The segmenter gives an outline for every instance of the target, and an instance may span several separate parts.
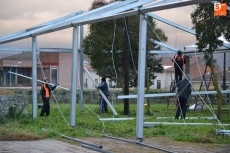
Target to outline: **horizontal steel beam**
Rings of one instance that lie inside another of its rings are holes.
[[[196,119],[203,119],[212,120],[217,118],[213,117],[186,117],[186,121],[188,119],[193,119],[191,120]],[[174,117],[157,117],[157,119],[174,119]]]
[[[223,124],[217,123],[219,124],[211,123],[189,123],[185,122],[187,123],[183,122],[178,123],[172,122],[144,122],[144,126],[146,127],[151,126],[149,127],[155,126],[160,124],[165,125],[186,125],[201,126],[205,125],[210,126],[215,126],[213,125],[220,126],[230,126],[230,124]]]
[[[65,29],[67,28],[63,27],[63,24],[70,23],[71,25],[70,27],[74,27],[72,25],[71,23],[74,21],[81,19],[88,19],[94,17],[98,14],[103,14],[101,13],[107,12],[120,7],[127,4],[137,1],[138,0],[130,0],[127,2],[123,2],[119,1],[115,2],[109,4],[96,9],[90,11],[85,13],[83,13],[80,15],[75,16],[67,18],[68,19],[61,20],[55,23],[47,25],[44,27],[39,28],[32,31],[27,32],[19,33],[19,35],[8,38],[6,35],[7,39],[1,39],[0,37],[0,45],[1,43],[2,42],[6,42],[4,43],[10,42],[27,38],[32,37],[32,34],[39,31],[43,31],[52,28],[50,29],[58,28],[58,29],[54,31],[56,31]],[[49,33],[48,31],[45,33]],[[59,28],[60,26],[62,28]]]
[[[62,48],[40,48],[39,47],[38,52],[59,52],[68,53],[72,53],[72,49]],[[78,49],[78,52],[80,52],[80,49]]]
[[[163,18],[156,15],[152,13],[148,13],[148,17],[149,16],[155,19],[171,26],[181,30],[189,33],[194,35],[197,33],[195,31],[188,28],[180,25],[176,23]]]
[[[65,29],[76,26],[80,26],[78,25],[74,25],[73,23],[81,22],[81,21],[94,19],[97,18],[101,18],[119,13],[130,10],[133,8],[135,8],[143,5],[144,4],[151,2],[153,0],[144,0],[136,2],[134,2],[138,0],[128,0],[130,1],[125,1],[116,6],[116,8],[105,8],[107,9],[102,11],[104,12],[98,12],[98,11],[92,14],[92,13],[86,16],[79,18],[77,18],[77,20],[66,23],[61,24],[55,27],[56,26],[49,27],[51,28],[47,28],[44,30],[40,30],[36,32],[31,33],[31,36],[35,36],[60,30]],[[82,24],[80,25],[85,25],[83,24]],[[94,11],[93,9],[92,11]]]
[[[30,33],[16,38],[14,37],[10,39],[0,41],[0,44],[2,44],[15,41],[18,40],[24,39],[33,36],[37,36],[43,34],[52,32],[68,28],[75,26],[83,25],[92,23],[110,20],[134,15],[148,13],[148,12],[157,11],[174,8],[179,7],[188,6],[186,5],[191,5],[199,3],[210,2],[210,0],[184,0],[186,1],[182,1],[169,3],[162,5],[153,6],[136,10],[130,11],[128,11],[124,13],[114,12],[114,14],[107,16],[102,16],[104,17],[98,16],[93,18],[85,19],[76,22],[72,22],[66,25],[60,26],[62,27],[57,26],[56,28],[54,27],[50,27],[48,28],[52,28],[47,30],[48,27],[45,27],[45,29],[42,29],[42,31],[38,32],[32,32]],[[141,2],[143,1],[138,1]],[[120,14],[115,14],[118,13]],[[124,9],[123,11],[125,11]],[[91,12],[90,10],[89,12]]]
[[[184,0],[186,1],[182,1],[171,3],[169,3],[162,5],[153,6],[145,8],[141,8],[137,10],[128,11],[126,12],[113,15],[105,17],[97,18],[89,20],[81,21],[83,22],[73,23],[74,27],[75,26],[87,24],[98,22],[110,20],[119,18],[131,16],[139,14],[142,14],[150,12],[163,10],[186,6],[201,3],[209,2],[212,0]]]
[[[145,96],[143,97],[147,98],[162,97],[176,96],[176,93],[160,93],[156,94],[145,94]],[[196,92],[192,92],[191,95],[204,95],[213,94],[217,94],[217,91],[194,91]],[[127,99],[137,98],[137,95],[121,95],[116,98],[121,99],[125,99],[129,98]],[[221,90],[221,93],[224,94],[230,93],[230,90]]]
[[[197,35],[196,34],[195,30],[192,30],[186,27],[180,25],[176,23],[160,17],[151,13],[148,13],[148,17],[149,16],[157,20],[169,25],[181,30],[191,34],[193,35]],[[229,48],[230,50],[230,43],[223,42],[223,47]],[[194,51],[198,50],[196,49],[192,50]]]
[[[192,52],[186,53],[188,52],[183,52],[186,56],[199,55],[204,55],[204,52],[194,51],[195,52],[190,53]],[[230,50],[228,49],[224,50],[216,50],[212,53],[214,54],[225,53],[230,53]]]
[[[174,51],[160,50],[151,50],[150,49],[149,54],[173,54],[178,53]]]
[[[151,54],[174,54],[177,52],[172,51],[162,50],[152,50],[148,52]],[[183,53],[185,56],[200,55],[204,55],[204,52],[194,51],[183,51]],[[213,52],[214,54],[223,53],[230,53],[230,50],[228,49],[225,49],[221,50],[216,50]]]
[[[156,44],[171,50],[174,51],[175,54],[178,50],[177,48],[170,46],[162,42],[157,41],[152,39],[149,39],[150,41]]]
[[[22,49],[14,48],[0,48],[0,53],[3,52],[8,52],[6,53],[15,52],[20,52],[31,51],[31,49],[27,48]]]
[[[129,120],[133,120],[135,118],[101,118],[98,120],[103,121],[120,121]]]

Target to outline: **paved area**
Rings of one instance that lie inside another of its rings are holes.
[[[88,142],[94,144],[103,146],[103,151],[107,153],[162,153],[168,151],[174,153],[230,153],[230,144],[209,144],[195,143],[183,142],[173,141],[168,139],[162,138],[157,138],[145,139],[143,143],[149,145],[149,147],[139,145],[132,143],[122,141],[109,138],[85,138],[81,141]],[[0,141],[0,153],[96,153],[100,151],[94,151],[94,150],[82,147],[80,143],[75,142],[67,140],[59,141],[51,139],[45,139],[47,140],[29,141]],[[158,150],[162,148],[164,150]]]
[[[0,141],[0,153],[97,153],[97,151],[93,151],[83,147],[65,142],[55,140],[47,139],[48,140],[29,141]]]

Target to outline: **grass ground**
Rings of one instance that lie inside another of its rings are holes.
[[[129,117],[136,118],[136,104],[130,104],[130,116],[123,116],[123,104],[112,104],[119,115],[114,117],[110,109],[108,114],[99,114],[99,104],[85,104],[83,110],[80,110],[79,105],[77,103],[76,114],[76,127],[69,127],[70,117],[70,104],[58,104],[51,103],[51,114],[47,118],[46,116],[42,117],[39,116],[41,109],[38,109],[38,116],[36,119],[32,119],[32,105],[29,105],[29,114],[25,115],[20,115],[15,112],[6,118],[2,118],[0,122],[0,140],[35,140],[49,138],[56,139],[60,139],[62,135],[81,138],[86,137],[100,137],[104,135],[109,135],[122,138],[135,138],[136,134],[136,119],[132,120],[108,122],[109,121],[99,121],[99,118],[125,118]],[[230,144],[230,136],[218,135],[214,134],[216,129],[224,129],[221,127],[216,125],[217,121],[213,120],[201,119],[174,120],[173,118],[175,114],[175,106],[170,104],[169,110],[165,110],[167,104],[157,103],[155,104],[151,104],[151,114],[147,114],[145,109],[144,122],[160,122],[203,123],[213,123],[213,126],[200,126],[178,125],[165,125],[161,124],[154,127],[144,127],[143,135],[145,138],[158,137],[166,137],[173,140],[189,142],[212,143],[217,143]],[[213,114],[209,112],[211,111],[207,110],[195,112],[191,111],[187,112],[187,117],[213,117]],[[222,111],[222,118],[221,123],[226,124],[230,124],[230,117],[228,109],[227,111]],[[157,119],[157,117],[172,117],[165,119]],[[225,126],[226,131],[230,129],[230,126]]]

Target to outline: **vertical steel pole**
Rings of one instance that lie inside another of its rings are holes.
[[[71,88],[71,97],[70,114],[70,126],[74,127],[75,126],[76,114],[76,98],[77,82],[76,84],[77,76],[77,65],[78,61],[77,63],[78,47],[78,36],[79,30],[78,26],[73,28],[73,40],[72,44],[73,46],[72,50],[73,48],[72,55],[72,71]]]
[[[83,108],[83,61],[84,63],[83,54],[83,37],[84,31],[83,31],[84,29],[82,24],[80,27],[80,89],[81,89],[79,94],[80,102],[80,110],[84,109]]]
[[[125,17],[125,24],[126,22],[125,26],[124,37],[124,43],[125,41],[124,46],[124,95],[129,95],[129,47],[128,38],[129,28],[128,17]],[[129,99],[127,98],[125,99],[124,100],[124,115],[129,115],[130,111],[129,104]]]
[[[224,61],[223,65],[224,63],[223,67],[224,65],[223,70],[223,90],[226,90],[226,53],[224,53]]]
[[[143,139],[143,130],[144,112],[144,104],[145,86],[145,75],[146,57],[146,46],[147,28],[146,14],[141,14],[140,16],[140,20],[139,39],[139,47],[138,66],[138,85],[137,104],[137,112],[136,131],[136,137],[137,141],[142,141]]]
[[[37,39],[36,37],[32,37],[32,85],[33,103],[32,107],[33,113],[32,111],[33,119],[37,118],[37,59],[36,61],[37,57]]]
[[[229,116],[230,114],[230,93],[228,93],[228,97],[229,107]]]
[[[186,63],[185,66],[185,74],[190,74],[190,56],[185,56]]]

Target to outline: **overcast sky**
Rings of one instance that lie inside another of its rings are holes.
[[[2,36],[18,31],[52,20],[69,14],[75,12],[82,10],[84,11],[88,11],[92,4],[93,0],[19,0],[15,1],[9,0],[1,0],[0,11],[0,36]],[[38,37],[38,47],[67,47],[71,48],[72,41],[72,29],[70,28],[68,29],[44,35]],[[180,30],[171,27],[165,24],[159,23],[158,26],[161,27],[169,38],[168,44],[181,49],[184,45],[188,45],[195,42],[195,37]],[[191,23],[190,14],[193,9],[192,5],[187,7],[172,9],[165,11],[153,12],[162,17],[166,18],[184,26],[191,28]],[[0,45],[0,48],[7,47],[26,47],[31,46],[31,38],[21,41]],[[85,27],[86,31],[88,29]]]
[[[81,10],[88,11],[92,4],[93,0],[19,0],[15,1],[11,0],[0,0],[1,3],[0,8],[0,37],[9,34],[49,21]],[[49,48],[53,47],[58,48],[72,48],[72,28],[67,29],[56,32],[39,36],[37,38],[38,48]],[[196,42],[195,36],[182,31],[160,22],[156,25],[164,30],[169,39],[167,44],[182,50],[184,46],[192,44]],[[151,12],[159,16],[191,29],[192,25],[190,15],[193,10],[194,10],[194,6],[188,6],[184,7],[178,8],[155,12]],[[26,39],[15,42],[0,45],[0,48],[31,48],[31,37]],[[87,34],[87,28],[85,25],[85,34]]]

